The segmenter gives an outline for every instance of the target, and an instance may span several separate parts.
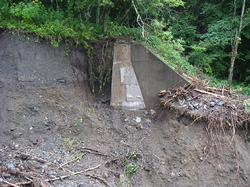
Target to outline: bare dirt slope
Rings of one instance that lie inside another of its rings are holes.
[[[193,121],[183,116],[176,115],[168,110],[164,119],[155,121],[150,118],[155,111],[124,111],[118,108],[111,108],[106,101],[109,93],[99,94],[99,99],[93,97],[87,83],[87,56],[81,47],[76,50],[72,46],[70,58],[65,56],[65,48],[63,44],[57,49],[43,40],[39,40],[35,36],[20,34],[11,35],[3,33],[0,38],[0,186],[28,185],[45,186],[70,186],[74,187],[93,186],[140,186],[144,187],[163,186],[250,186],[249,178],[250,172],[250,146],[238,135],[234,136],[235,141],[231,144],[231,136],[221,136],[219,144],[220,150],[213,149],[214,145],[207,146],[207,135],[202,123],[189,126]],[[211,148],[208,155],[205,151]]]

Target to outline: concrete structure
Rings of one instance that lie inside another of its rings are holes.
[[[117,43],[114,47],[114,55],[112,75],[111,98],[111,106],[120,106],[123,108],[131,110],[147,109],[151,109],[155,108],[158,102],[158,92],[164,89],[170,88],[174,86],[175,84],[181,80],[180,85],[182,85],[188,82],[171,68],[163,62],[143,46],[139,44],[121,43]]]

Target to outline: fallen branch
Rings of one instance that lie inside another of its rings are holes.
[[[203,90],[195,89],[194,88],[195,91],[206,94],[212,95],[216,97],[226,98],[225,97],[225,96],[220,95],[208,92]]]
[[[69,161],[59,166],[62,167],[70,163],[78,160],[80,158],[76,158],[74,159]],[[81,155],[84,156],[86,154]]]
[[[101,164],[98,165],[92,168],[89,168],[85,170],[69,174],[69,175],[57,177],[58,178],[48,179],[43,179],[43,181],[49,182],[59,180],[70,177],[71,176],[83,173],[89,171],[93,170],[101,166]],[[16,187],[17,187],[30,184],[35,183],[30,179],[26,179],[31,181],[26,182],[22,182],[16,183],[14,184],[7,181],[3,179],[3,182],[11,186]],[[88,176],[87,174],[84,175]],[[105,181],[104,183],[106,184]]]
[[[45,181],[49,182],[59,180],[70,177],[71,176],[83,173],[88,171],[93,170],[101,166],[101,164],[98,165],[92,168],[89,168],[85,170],[73,173],[69,174],[70,175],[61,176],[56,178],[50,179],[45,179]]]
[[[180,128],[179,128],[178,132],[173,140],[174,141],[175,141],[181,131],[183,125],[181,124]]]
[[[233,143],[235,134],[235,128],[233,120],[232,111],[231,113],[231,122],[233,129],[233,135],[231,141],[229,145],[231,145]]]
[[[87,174],[85,175],[96,179],[101,181],[102,182],[107,186],[110,187],[110,185],[103,179],[99,177],[94,175]]]
[[[38,145],[42,142],[44,141],[42,140],[40,141],[38,141],[36,145],[30,147],[26,147],[18,149],[18,151],[26,149],[32,149],[37,148]]]
[[[101,153],[95,150],[92,151],[91,149],[87,150],[86,149],[85,147],[83,151],[82,149],[81,152],[85,152],[98,155],[103,156],[104,156],[110,157],[111,156],[103,153]]]
[[[41,162],[51,164],[49,165],[53,165],[67,171],[72,173],[72,171],[62,167],[63,166],[60,166],[51,162],[38,157],[25,153],[18,151],[13,151],[22,155],[23,155],[31,157]]]
[[[19,185],[11,183],[3,179],[2,182],[3,182],[11,186],[15,187],[19,187]]]
[[[198,117],[190,124],[187,126],[189,127],[193,124],[199,119],[205,116],[205,115]]]

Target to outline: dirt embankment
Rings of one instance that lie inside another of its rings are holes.
[[[99,94],[100,99],[94,99],[86,82],[88,78],[87,67],[88,58],[83,48],[71,49],[70,57],[65,56],[65,45],[55,48],[42,39],[38,39],[34,36],[21,34],[11,35],[5,33],[0,35],[0,146],[0,186],[22,185],[22,186],[34,184],[44,186],[74,186],[78,187],[87,186],[141,186],[145,187],[158,186],[250,186],[249,178],[250,170],[249,160],[250,148],[249,144],[236,134],[234,143],[230,145],[231,135],[220,136],[219,151],[214,149],[212,144],[209,154],[207,154],[207,134],[202,123],[195,123],[190,126],[193,120],[170,111],[166,111],[164,119],[156,121],[152,120],[153,111],[126,111],[116,108],[111,108],[105,98],[109,91]],[[82,64],[82,66],[77,66],[73,64]]]

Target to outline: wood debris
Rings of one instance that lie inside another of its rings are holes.
[[[249,122],[250,115],[245,113],[245,107],[242,102],[250,97],[242,95],[236,94],[233,93],[241,90],[237,90],[231,91],[226,87],[220,88],[213,88],[208,86],[208,84],[203,81],[194,81],[190,84],[186,84],[180,87],[177,87],[160,91],[159,94],[158,115],[167,108],[188,116],[196,120],[199,119],[208,122],[206,127],[207,129],[217,127],[218,125],[224,129],[224,127],[238,127],[243,125],[247,125]]]

